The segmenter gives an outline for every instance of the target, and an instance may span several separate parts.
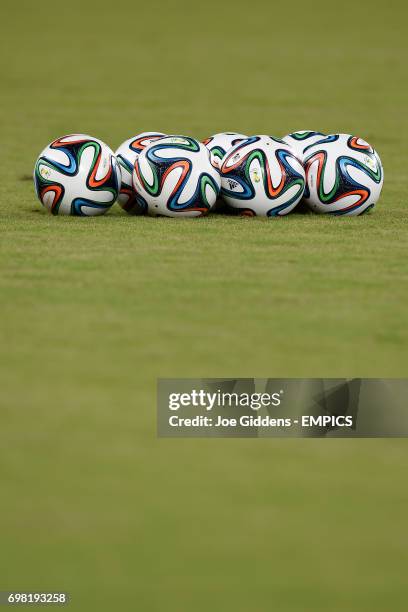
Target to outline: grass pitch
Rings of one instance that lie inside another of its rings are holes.
[[[405,610],[407,594],[406,474],[408,445],[402,440],[157,440],[155,432],[155,383],[157,377],[298,376],[407,376],[407,197],[406,166],[407,112],[405,3],[345,3],[330,9],[326,3],[202,3],[152,4],[129,2],[14,3],[3,0],[0,29],[1,111],[1,302],[2,306],[1,427],[1,556],[0,589],[67,590],[72,594],[72,610],[215,611],[397,612]],[[134,133],[151,130],[205,137],[224,130],[281,135],[297,129],[357,133],[374,145],[381,155],[385,172],[384,194],[374,212],[361,218],[334,218],[295,214],[279,220],[243,219],[215,215],[207,219],[175,220],[127,217],[116,205],[107,216],[95,219],[53,218],[36,202],[30,177],[36,155],[51,140],[68,132],[87,132],[115,147]]]

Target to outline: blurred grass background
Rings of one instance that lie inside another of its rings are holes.
[[[0,589],[68,590],[72,595],[71,609],[87,612],[135,608],[147,612],[276,610],[280,612],[404,611],[407,598],[407,445],[405,440],[157,440],[155,430],[155,385],[157,377],[407,376],[407,179],[407,9],[404,2],[340,3],[209,2],[201,3],[81,2],[59,3],[3,0],[0,9],[0,128],[1,309],[0,534]],[[131,135],[150,130],[204,137],[223,130],[280,135],[298,129],[356,133],[371,142],[381,154],[385,171],[384,195],[374,213],[363,218],[337,219],[294,214],[277,222],[219,217],[190,221],[129,218],[116,205],[106,217],[97,219],[51,218],[36,202],[30,177],[35,157],[50,140],[69,132],[86,132],[101,138],[114,148]]]

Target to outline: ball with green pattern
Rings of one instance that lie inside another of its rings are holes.
[[[218,170],[211,164],[210,153],[204,145],[193,138],[186,136],[173,135],[162,138],[146,147],[136,159],[133,174],[133,186],[139,198],[146,202],[148,214],[154,216],[183,217],[194,217],[208,214],[214,206],[220,190],[220,178]]]

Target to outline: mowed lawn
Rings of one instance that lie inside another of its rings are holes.
[[[346,1],[331,10],[326,3],[204,3],[150,4],[135,2],[14,3],[2,2],[0,26],[0,153],[1,295],[0,440],[0,590],[66,590],[72,594],[71,610],[107,612],[111,610],[261,612],[403,612],[407,598],[407,442],[400,440],[165,440],[156,438],[155,394],[157,377],[407,377],[407,96],[405,23],[408,15],[404,2],[360,4]],[[86,219],[50,217],[36,200],[30,176],[36,156],[49,141],[70,132],[86,132],[103,139],[114,149],[129,136],[149,130],[192,135],[201,139],[222,130],[282,135],[297,129],[352,133],[367,139],[380,153],[386,174],[383,195],[373,213],[359,218],[337,218],[295,213],[278,220],[244,219],[215,214],[206,219],[180,220],[127,217],[116,204],[106,217]]]

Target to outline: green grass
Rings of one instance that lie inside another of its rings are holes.
[[[73,596],[72,610],[102,612],[116,610],[167,611],[398,612],[406,609],[407,515],[406,493],[407,445],[404,440],[156,440],[155,387],[157,377],[407,376],[407,215],[406,144],[408,136],[406,66],[408,58],[405,25],[408,13],[404,3],[343,3],[328,10],[327,3],[203,3],[151,4],[131,2],[14,3],[2,0],[0,27],[1,125],[0,162],[2,357],[0,388],[1,554],[0,589],[67,589]],[[95,134],[115,148],[122,140],[146,129],[204,137],[223,130],[282,135],[298,128],[357,133],[375,145],[382,158],[386,175],[382,199],[372,214],[356,219],[293,214],[281,220],[240,219],[217,215],[193,221],[127,217],[116,205],[103,219],[51,218],[36,200],[29,177],[36,155],[53,138],[75,131]]]

